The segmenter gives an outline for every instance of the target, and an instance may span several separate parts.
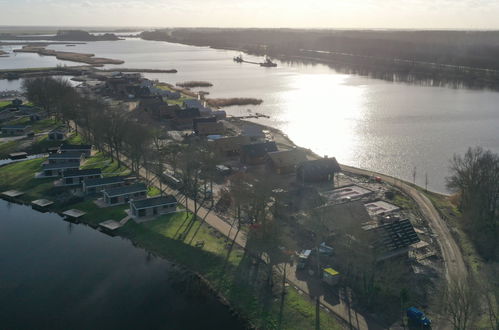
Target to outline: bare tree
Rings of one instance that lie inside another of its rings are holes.
[[[471,279],[466,280],[458,279],[452,279],[450,283],[444,288],[442,298],[441,306],[444,314],[456,330],[464,330],[472,328],[475,320],[479,311],[479,293]]]

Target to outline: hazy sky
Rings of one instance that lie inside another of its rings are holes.
[[[100,26],[166,26],[259,27],[319,27],[342,28],[453,28],[476,29],[499,29],[499,0],[118,0],[0,0],[1,25]]]

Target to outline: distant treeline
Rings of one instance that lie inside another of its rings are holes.
[[[267,55],[285,60],[305,62],[318,62],[325,63],[343,72],[350,72],[384,79],[431,85],[450,85],[459,87],[499,89],[499,31],[367,31],[311,30],[277,29],[192,29],[185,28],[142,32],[142,38],[148,40],[160,40],[200,46],[235,49],[258,55]]]

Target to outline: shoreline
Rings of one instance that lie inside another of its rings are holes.
[[[136,248],[141,249],[155,256],[164,260],[173,266],[192,275],[204,285],[205,294],[211,295],[221,304],[226,308],[232,316],[241,321],[245,329],[257,329],[255,325],[250,320],[243,316],[241,312],[236,309],[222,293],[215,289],[211,282],[205,278],[202,274],[177,261],[172,261],[153,250],[143,246],[140,241],[134,239],[126,235],[118,233],[114,234],[101,229],[97,226],[83,220],[72,221],[64,216],[60,211],[45,209],[41,209],[34,207],[31,203],[21,200],[23,199],[0,195],[0,199],[8,203],[13,203],[17,205],[30,208],[35,212],[55,214],[60,217],[60,220],[79,225],[84,225],[111,237],[119,237],[127,240]]]
[[[292,139],[279,129],[274,127],[263,124],[257,123],[247,120],[236,118],[227,118],[231,121],[242,121],[246,124],[256,125],[257,126],[264,130],[267,130],[278,136],[280,140],[286,142],[281,144],[290,148],[298,148],[301,150],[306,152],[308,156],[314,159],[318,159],[322,158],[322,157],[310,149],[302,147],[294,143]],[[418,186],[420,185],[415,185],[408,181],[404,179],[395,177],[394,176],[375,171],[370,170],[345,164],[340,162],[341,170],[345,170],[350,173],[354,173],[360,174],[361,171],[366,173],[360,175],[368,175],[367,172],[371,173],[370,177],[374,175],[389,178],[391,179],[386,181],[391,185],[393,185],[393,182],[399,182],[424,190],[424,187]],[[446,198],[452,196],[449,194],[433,191],[428,188],[427,192]],[[280,143],[276,141],[278,144]]]

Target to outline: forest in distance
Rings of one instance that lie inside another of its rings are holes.
[[[427,85],[499,90],[499,31],[444,31],[374,30],[324,30],[292,29],[230,29],[208,28],[174,28],[142,32],[141,37],[147,40],[158,40],[200,46],[209,46],[213,48],[234,49],[257,55],[266,55],[286,61],[311,63],[318,62],[327,64],[340,72],[357,74],[385,80],[406,82]]]

